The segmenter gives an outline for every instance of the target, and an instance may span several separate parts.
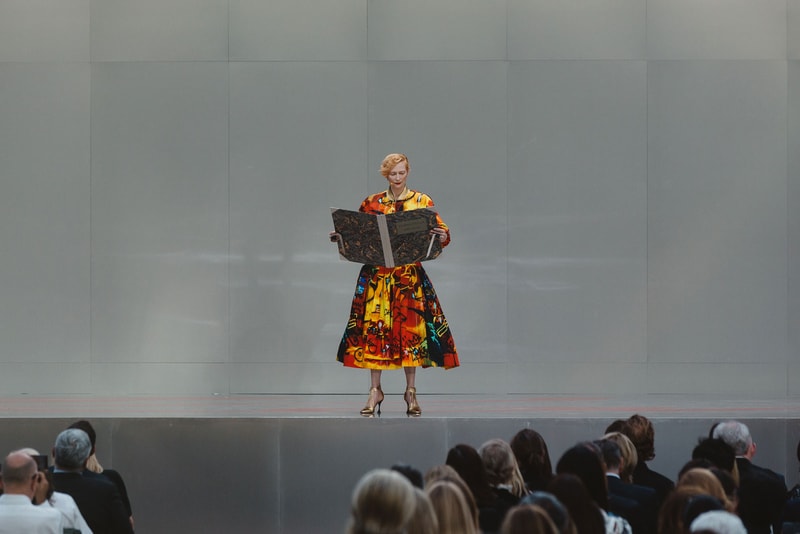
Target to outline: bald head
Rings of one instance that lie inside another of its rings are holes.
[[[33,480],[37,473],[37,468],[36,463],[31,456],[22,452],[16,451],[9,454],[5,459],[2,466],[2,477],[4,492],[11,494],[25,494],[30,497],[33,492]]]

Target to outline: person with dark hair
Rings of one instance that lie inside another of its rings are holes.
[[[390,469],[403,475],[411,482],[413,486],[420,489],[424,489],[424,480],[421,471],[407,464],[395,464]]]
[[[80,420],[71,424],[68,428],[80,429],[87,433],[89,437],[91,445],[91,453],[86,462],[84,472],[84,476],[92,478],[100,477],[104,480],[109,480],[116,486],[125,507],[132,528],[134,528],[134,520],[131,505],[126,486],[122,477],[116,470],[106,469],[102,466],[97,458],[96,451],[96,442],[97,436],[94,428],[88,420]]]
[[[509,443],[517,461],[521,473],[529,491],[544,490],[549,482],[553,477],[552,467],[547,445],[543,437],[537,432],[529,428],[525,428],[516,433]]]
[[[590,496],[601,510],[606,526],[606,532],[631,533],[631,526],[627,520],[611,511],[609,507],[609,500],[605,469],[600,448],[594,442],[581,442],[564,452],[556,466],[556,474],[572,474],[578,476],[584,484]]]
[[[595,442],[600,448],[606,468],[606,478],[609,496],[609,511],[625,518],[630,523],[634,533],[655,532],[657,511],[656,502],[656,493],[654,489],[644,486],[624,482],[620,476],[622,461],[621,449],[617,443],[610,439],[602,439]]]
[[[116,486],[110,480],[84,476],[85,464],[91,453],[91,445],[89,437],[82,429],[66,429],[57,436],[53,451],[55,465],[53,476],[56,491],[68,494],[74,499],[82,515],[95,534],[132,534],[133,532],[128,516]]]
[[[506,512],[514,504],[499,499],[490,485],[481,457],[471,445],[459,444],[449,449],[445,464],[454,469],[470,489],[478,509],[480,529],[484,532],[495,532],[499,530]]]
[[[627,436],[633,443],[637,451],[638,461],[633,473],[633,483],[653,488],[656,492],[658,507],[660,507],[666,497],[674,487],[674,482],[667,477],[649,468],[647,463],[655,458],[655,433],[653,425],[649,419],[639,414],[635,414],[627,419],[626,424],[621,427],[619,431]]]
[[[506,517],[501,528],[501,534],[559,534],[558,530],[545,510],[537,505],[527,504],[520,504],[511,509]]]
[[[523,498],[519,504],[531,504],[539,506],[546,511],[558,531],[558,534],[577,534],[577,530],[575,525],[571,518],[567,509],[553,494],[545,491],[537,491],[531,493]]]
[[[784,477],[770,470],[751,463],[756,453],[756,446],[746,425],[738,421],[727,421],[717,424],[713,431],[714,438],[720,439],[732,447],[736,456],[735,462],[739,472],[739,501],[737,512],[750,534],[765,534],[781,531],[782,518],[787,496],[787,490]]]
[[[547,491],[556,497],[567,509],[571,518],[575,525],[579,534],[606,534],[606,529],[604,513],[592,498],[581,478],[573,474],[556,474],[548,486]]]
[[[693,460],[705,460],[709,462],[714,466],[727,471],[731,474],[734,479],[738,484],[739,474],[736,459],[736,455],[733,448],[721,439],[715,438],[700,438],[691,455]],[[702,467],[700,464],[695,467]]]
[[[796,484],[789,492],[787,501],[783,513],[783,530],[786,534],[790,534],[800,533],[800,484]],[[800,441],[798,441],[796,453],[798,462],[800,463]]]

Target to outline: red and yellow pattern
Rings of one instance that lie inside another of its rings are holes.
[[[336,356],[345,366],[368,369],[387,370],[418,366],[453,368],[459,365],[457,353],[447,321],[443,313],[433,286],[420,263],[415,263],[392,268],[364,264],[359,274],[348,323]],[[432,199],[423,193],[409,190],[395,202],[387,191],[373,195],[364,200],[359,208],[361,212],[386,214],[401,211],[434,207]],[[439,225],[447,231],[447,238],[441,245],[446,246],[451,241],[448,227],[437,217]]]

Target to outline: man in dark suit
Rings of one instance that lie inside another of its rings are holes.
[[[732,447],[736,455],[736,463],[739,473],[739,496],[738,513],[750,534],[768,534],[772,532],[780,532],[783,510],[787,497],[787,490],[784,477],[770,470],[753,464],[752,459],[756,453],[756,446],[746,425],[737,421],[727,421],[714,426],[713,437],[720,439]]]
[[[633,472],[633,483],[651,488],[656,490],[657,510],[674,487],[674,482],[667,477],[649,468],[646,462],[652,460],[655,456],[655,442],[653,425],[649,419],[639,414],[635,414],[628,418],[621,427],[619,431],[627,436],[633,443],[636,449],[638,457],[638,462]]]
[[[620,474],[622,463],[622,453],[619,445],[611,439],[602,439],[595,442],[600,448],[606,468],[606,474],[609,497],[609,511],[627,519],[631,526],[633,534],[655,534],[657,527],[657,506],[656,491],[648,487],[625,482],[621,479]]]
[[[95,534],[132,534],[132,529],[120,495],[113,483],[102,479],[83,476],[84,467],[91,451],[91,444],[88,436],[84,431],[77,429],[67,429],[58,435],[53,451],[55,466],[53,474],[55,490],[68,494],[74,499],[81,513]]]

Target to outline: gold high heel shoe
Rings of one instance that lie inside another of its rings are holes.
[[[381,386],[370,388],[369,393],[368,401],[366,406],[360,411],[360,415],[368,417],[371,417],[375,415],[377,409],[377,415],[380,415],[381,411],[380,406],[384,399],[384,395],[380,387]],[[377,394],[373,401],[373,393],[380,393],[380,400],[377,400]]]
[[[416,396],[416,387],[407,387],[404,395],[404,399],[407,405],[407,415],[417,417],[415,416],[420,416],[422,412]]]

